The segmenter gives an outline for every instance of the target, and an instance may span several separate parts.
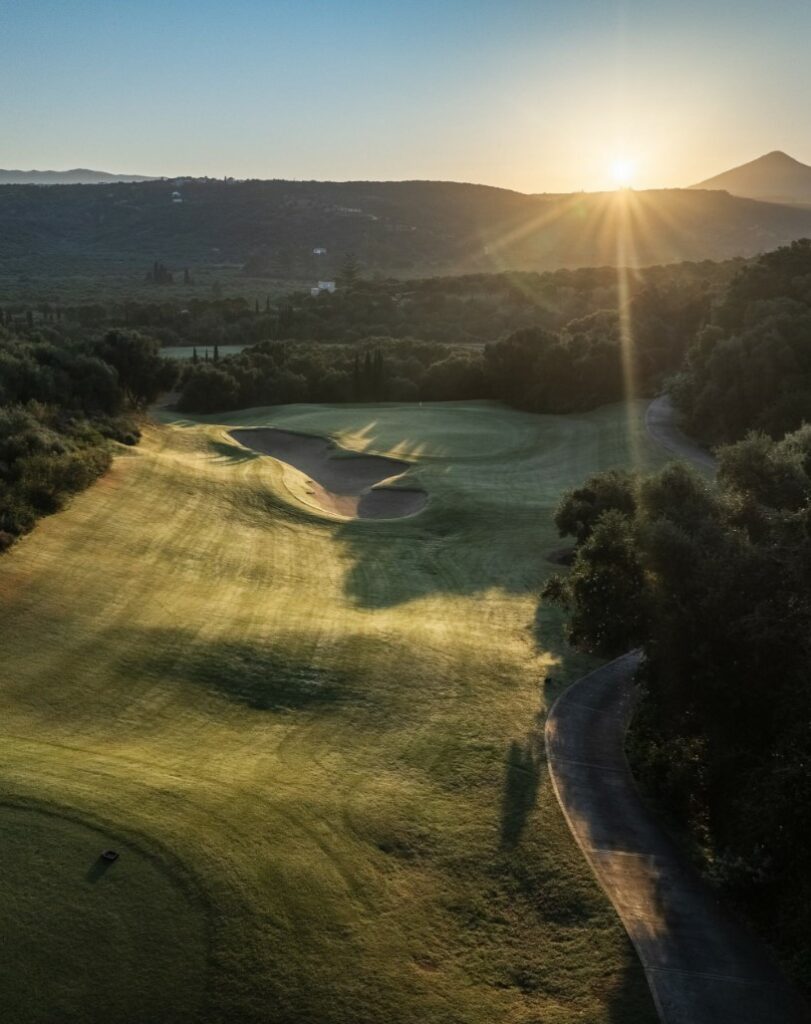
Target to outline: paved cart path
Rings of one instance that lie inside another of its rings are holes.
[[[675,413],[669,396],[663,395],[651,401],[647,408],[645,416],[645,426],[651,438],[676,457],[681,458],[703,468],[714,470],[716,466],[716,461],[711,454],[691,440],[680,430],[675,421]]]
[[[723,909],[711,888],[704,883],[641,800],[625,757],[624,742],[634,698],[633,678],[642,656],[635,650],[575,682],[555,703],[546,722],[545,737],[550,775],[557,796],[574,837],[620,917],[641,959],[661,1021],[667,1024],[799,1024],[810,1019],[760,941]],[[675,428],[669,403],[658,398],[648,409],[647,424],[652,436],[673,452],[710,468],[715,464],[709,455],[697,448]]]

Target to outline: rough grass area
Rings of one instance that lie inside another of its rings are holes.
[[[658,458],[644,438],[637,408],[629,448],[625,410],[610,407],[585,416],[540,417],[482,404],[293,407],[237,413],[215,424],[183,421],[150,428],[139,448],[117,459],[110,474],[0,560],[3,671],[0,686],[0,798],[15,805],[0,811],[0,923],[12,940],[0,950],[0,1017],[17,1022],[288,1022],[292,1024],[552,1024],[654,1021],[647,989],[629,942],[571,839],[548,783],[541,731],[547,700],[589,665],[564,651],[557,612],[536,609],[538,585],[555,567],[546,556],[560,546],[550,519],[559,492],[597,470],[627,463],[634,447],[649,464]],[[409,478],[430,494],[427,510],[410,520],[341,522],[319,515],[297,500],[279,464],[228,442],[225,427],[265,424],[331,436],[348,448],[414,459]],[[121,850],[121,858],[94,879],[96,856],[107,845]]]

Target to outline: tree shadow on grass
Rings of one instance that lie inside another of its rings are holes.
[[[561,609],[540,598],[541,586],[556,567],[548,558],[558,552],[561,542],[539,527],[539,520],[552,513],[549,508],[523,509],[509,516],[504,510],[465,508],[430,506],[418,516],[397,522],[353,522],[340,525],[335,534],[346,543],[352,562],[344,582],[345,593],[356,606],[372,609],[384,609],[435,596],[472,596],[494,590],[519,598],[529,598],[535,609],[527,615],[526,630],[536,652],[550,659],[547,669],[539,672],[538,681],[547,706],[576,678],[593,668],[596,662],[571,647],[565,636],[566,616]]]
[[[500,841],[502,848],[510,849],[516,846],[527,823],[529,815],[535,806],[539,787],[541,767],[544,764],[538,736],[530,735],[523,744],[513,739],[507,752],[501,810]]]
[[[561,853],[555,833],[562,829],[569,833],[565,823],[543,820],[551,812],[558,819],[557,800],[548,792],[542,796],[547,771],[540,724],[544,713],[539,712],[534,727],[525,738],[513,740],[507,749],[501,810],[499,854],[490,868],[511,907],[529,906],[545,926],[581,933],[594,928],[593,956],[595,960],[582,974],[585,987],[573,993],[573,1004],[580,999],[605,1024],[655,1024],[656,1014],[643,970],[630,940],[613,936],[606,926],[613,914],[578,849]],[[551,974],[531,951],[516,947],[504,962],[497,983],[500,987],[515,988],[528,995],[548,989]],[[577,965],[577,956],[589,957],[588,949],[580,948],[571,964]],[[538,814],[537,829],[528,830],[529,818]]]
[[[606,1020],[612,1024],[655,1024],[659,1020],[644,972],[629,939],[626,943],[626,965],[620,970],[606,979],[602,993],[606,1007]]]
[[[111,861],[106,860],[100,855],[92,864],[85,875],[85,879],[92,884],[94,884],[103,877],[104,877],[112,865]]]
[[[465,506],[462,494],[459,505],[450,506],[434,503],[429,481],[425,486],[429,505],[415,517],[390,521],[350,521],[338,527],[337,537],[344,542],[354,562],[345,579],[345,592],[356,606],[373,609],[389,608],[436,594],[470,595],[497,588],[515,594],[533,591],[545,574],[544,543],[537,536],[538,510],[510,511],[501,501],[483,510]]]
[[[567,615],[562,609],[539,598],[530,630],[536,650],[540,653],[549,653],[552,657],[552,663],[540,683],[544,705],[548,709],[561,693],[572,683],[598,665],[600,660],[583,653],[571,646],[566,637]]]
[[[254,710],[284,712],[334,704],[357,696],[348,677],[341,673],[324,669],[260,642],[229,640],[202,640],[196,635],[167,630],[151,636],[142,648],[148,652],[135,664],[128,660],[125,670],[166,680],[189,681]]]

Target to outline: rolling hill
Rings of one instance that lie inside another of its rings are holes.
[[[691,187],[695,189],[724,190],[732,195],[777,203],[802,204],[811,205],[811,166],[802,163],[780,151],[774,151],[759,158],[715,176]]]
[[[0,169],[0,184],[33,184],[42,185],[65,184],[95,184],[117,182],[131,182],[156,180],[148,176],[125,174],[119,174],[82,168],[61,171],[49,170],[18,170]]]
[[[196,273],[216,266],[276,280],[302,281],[334,276],[345,252],[354,252],[367,274],[407,277],[517,269],[541,271],[560,268],[618,264],[641,265],[753,255],[811,234],[811,209],[760,202],[710,190],[656,190],[562,195],[530,195],[486,186],[445,182],[323,182],[190,180],[181,185],[170,182],[117,183],[93,188],[72,185],[0,187],[0,278],[27,275],[43,280],[74,275],[116,275],[139,283],[154,259],[174,269],[189,267]]]

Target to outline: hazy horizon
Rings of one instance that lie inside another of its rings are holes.
[[[601,188],[574,190],[570,192],[531,192],[505,185],[495,185],[491,183],[457,179],[395,178],[384,179],[368,178],[283,178],[259,175],[242,177],[226,175],[230,179],[240,181],[261,181],[282,180],[304,183],[311,182],[320,183],[351,184],[361,182],[378,183],[382,182],[407,184],[417,182],[453,184],[500,188],[528,195],[568,195],[575,191],[591,194],[616,191],[619,182]],[[105,167],[92,167],[85,166],[24,168],[8,166],[0,168],[0,173],[18,173],[22,175],[68,174],[86,172],[105,175],[98,183],[103,184],[107,178],[138,181],[152,181],[186,179],[209,180],[221,180],[219,176],[200,174],[192,171],[175,174],[142,175],[137,171],[127,171]],[[691,188],[700,182],[666,185],[641,186],[632,183],[628,186],[638,192]],[[777,150],[758,155],[750,161],[743,161],[744,166],[761,158],[773,155]],[[722,170],[736,170],[739,164]],[[712,179],[716,175],[709,175],[706,180]],[[792,154],[782,154],[791,158]]]
[[[238,0],[226,10],[219,3],[147,0],[133,9],[87,0],[69,4],[48,0],[36,5],[0,2],[0,23],[7,53],[0,67],[0,84],[9,100],[0,112],[0,167],[62,171],[81,167],[127,174],[316,180],[443,180],[472,182],[532,192],[597,191],[617,187],[618,171],[636,188],[684,187],[777,149],[811,163],[804,106],[811,84],[804,48],[811,26],[811,8],[795,0],[782,4],[779,19],[763,0],[688,2],[679,6],[635,0],[606,4],[583,0],[564,5],[523,0],[429,3],[299,3]]]

